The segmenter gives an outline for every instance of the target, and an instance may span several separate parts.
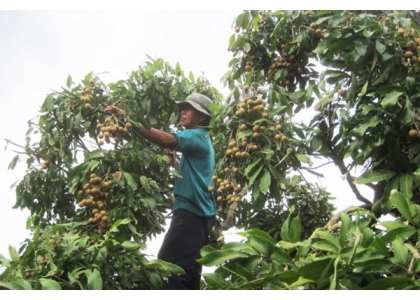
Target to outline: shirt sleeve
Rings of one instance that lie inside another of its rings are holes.
[[[204,132],[200,129],[196,130],[192,129],[188,129],[181,132],[174,133],[175,136],[177,140],[177,145],[175,148],[176,151],[180,151],[182,153],[190,153],[198,151],[206,150],[205,145],[203,145],[203,141],[205,140],[206,136],[206,132]]]

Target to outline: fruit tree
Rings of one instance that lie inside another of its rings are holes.
[[[201,264],[216,267],[215,273],[204,275],[203,289],[419,289],[420,270],[419,235],[420,220],[419,191],[420,149],[418,107],[420,32],[420,15],[414,11],[280,11],[245,11],[236,18],[228,50],[234,55],[222,80],[231,93],[223,97],[204,77],[185,76],[178,63],[174,68],[161,59],[148,61],[125,80],[107,84],[96,74],[90,73],[78,84],[68,77],[67,88],[46,96],[38,123],[31,123],[25,148],[28,171],[16,187],[16,207],[29,209],[33,238],[25,241],[19,250],[10,249],[11,261],[3,259],[2,264],[6,269],[0,276],[0,287],[8,289],[159,289],[161,277],[182,272],[176,266],[157,260],[148,260],[142,251],[149,237],[162,233],[171,209],[173,180],[178,175],[173,165],[178,156],[147,142],[129,129],[138,124],[170,131],[178,130],[176,100],[181,100],[195,90],[216,100],[210,128],[216,154],[216,168],[210,188],[220,209],[211,244],[202,249]],[[305,172],[321,175],[322,171],[313,168],[317,158],[333,163],[345,178],[360,205],[332,215],[331,195],[325,188],[306,181]],[[235,226],[243,229],[243,242],[223,243],[223,231]],[[119,106],[127,112],[123,120],[102,111],[110,103]],[[368,199],[359,192],[362,185],[372,189],[372,198]],[[313,110],[309,120],[297,121],[307,108]],[[356,168],[363,168],[363,174],[357,178],[353,175]],[[18,161],[18,155],[9,165],[12,169]]]

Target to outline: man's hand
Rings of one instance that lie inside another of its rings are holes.
[[[113,114],[118,118],[122,117],[125,113],[125,111],[124,110],[113,105],[109,105],[111,106],[107,106],[104,110],[104,112],[112,113]]]

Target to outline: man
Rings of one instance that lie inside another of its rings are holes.
[[[163,288],[168,290],[183,289],[200,289],[202,266],[195,261],[200,257],[200,249],[207,244],[210,232],[214,224],[217,211],[217,206],[212,193],[207,189],[211,184],[215,161],[214,151],[207,127],[213,115],[208,106],[214,102],[206,96],[198,93],[191,93],[184,102],[177,102],[179,106],[181,124],[185,129],[181,132],[169,133],[153,128],[147,129],[140,125],[136,130],[141,135],[150,141],[164,148],[168,148],[182,153],[178,171],[182,177],[176,179],[174,191],[175,201],[173,208],[173,215],[171,223],[158,254],[158,259],[170,262],[183,268],[186,274],[179,276],[171,276],[163,281]],[[124,111],[114,106],[109,106],[104,110],[119,115],[124,115]]]

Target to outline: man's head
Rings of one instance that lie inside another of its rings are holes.
[[[206,96],[202,94],[197,93],[193,93],[187,97],[185,101],[178,101],[175,103],[179,104],[179,109],[181,113],[181,123],[188,121],[187,124],[183,124],[184,127],[189,128],[194,128],[191,126],[208,126],[211,118],[213,117],[213,112],[209,109],[209,105],[215,103],[211,99]],[[186,115],[185,112],[189,111],[190,109],[193,116]],[[188,119],[193,118],[190,120],[186,120],[187,116]]]

